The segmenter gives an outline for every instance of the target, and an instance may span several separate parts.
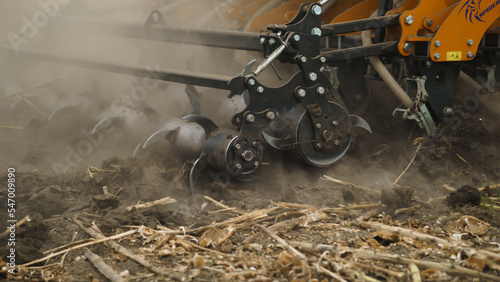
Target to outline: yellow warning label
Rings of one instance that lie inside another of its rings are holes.
[[[461,61],[462,59],[462,51],[449,51],[448,53],[447,51],[447,56],[446,60],[449,61]]]

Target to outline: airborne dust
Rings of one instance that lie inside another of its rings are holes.
[[[92,21],[105,21],[142,24],[149,14],[152,1],[29,1],[4,0],[0,2],[0,43],[11,48],[0,53],[0,175],[4,175],[9,167],[16,167],[19,180],[19,217],[30,214],[35,218],[49,220],[62,215],[80,211],[101,213],[106,219],[98,219],[104,232],[111,232],[121,224],[171,224],[175,226],[211,222],[214,218],[198,217],[203,200],[201,195],[190,196],[186,174],[196,157],[179,152],[167,141],[156,144],[132,157],[137,146],[161,126],[161,122],[173,118],[180,118],[193,112],[184,85],[155,80],[150,77],[137,77],[48,62],[34,59],[23,52],[28,50],[90,60],[129,65],[142,65],[151,69],[168,68],[233,76],[238,74],[251,59],[262,57],[256,53],[142,40],[97,34],[81,26],[66,26],[64,18],[77,17]],[[240,208],[252,209],[267,205],[270,199],[324,206],[330,206],[352,202],[369,202],[372,196],[346,191],[319,179],[323,175],[329,175],[348,182],[377,189],[391,189],[394,182],[412,160],[419,144],[413,145],[414,140],[426,134],[413,123],[391,113],[400,103],[381,81],[369,81],[371,98],[361,116],[372,126],[373,135],[357,130],[353,148],[336,164],[329,168],[314,168],[302,163],[290,152],[265,151],[266,162],[257,174],[260,178],[252,182],[242,182],[215,174],[206,177],[205,191],[215,199],[223,199]],[[398,184],[414,189],[414,196],[423,201],[447,194],[441,188],[444,183],[458,188],[466,184],[479,187],[500,182],[499,105],[498,93],[470,100],[478,95],[467,85],[458,85],[457,115],[443,124],[436,135],[424,138],[415,159]],[[198,5],[181,5],[165,14],[167,24],[183,27],[234,29],[234,23],[223,21],[211,1],[189,1]],[[232,128],[230,120],[234,114],[243,109],[241,96],[228,102],[227,91],[197,87],[202,113],[221,127]],[[173,208],[150,215],[129,215],[102,204],[95,196],[101,193],[104,185],[114,192],[123,188],[119,206],[171,196],[183,202]],[[58,240],[70,241],[74,231],[63,224],[55,227],[62,236],[56,240],[44,233],[41,240],[28,243],[19,255],[20,262],[26,262],[42,256],[33,250],[55,245]],[[88,175],[89,166],[120,172],[119,175]],[[270,84],[279,83],[273,71],[268,70],[260,75]],[[114,123],[102,128],[96,127],[100,122],[110,118]],[[143,112],[144,107],[154,109],[155,118]]]

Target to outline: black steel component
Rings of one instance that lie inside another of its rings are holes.
[[[40,60],[45,60],[58,63],[71,65],[100,70],[137,76],[144,77],[150,77],[154,79],[169,81],[185,84],[189,84],[219,89],[230,89],[228,82],[233,78],[229,76],[201,73],[187,71],[168,69],[160,69],[154,70],[144,66],[130,65],[99,61],[93,61],[83,58],[72,57],[72,58],[49,54],[31,50],[23,50],[22,52],[23,58],[29,57]],[[12,49],[8,46],[4,45],[0,45],[0,51],[4,51],[8,53],[13,53]]]
[[[393,0],[379,0],[379,3],[377,12],[377,16],[379,17],[383,16],[390,10],[392,10],[393,2]],[[385,36],[385,29],[379,28],[378,27],[375,31],[373,43],[378,43],[382,42]]]
[[[345,61],[340,61],[335,64],[338,68],[337,77],[340,83],[339,88],[339,94],[345,104],[347,110],[352,113],[362,112],[364,107],[368,104],[370,98],[368,95],[368,91],[365,82],[365,76],[367,72],[367,61],[363,58],[357,58],[359,59],[354,59],[349,62]]]
[[[370,56],[380,55],[386,53],[397,53],[397,41],[392,41],[390,42],[380,43],[367,46],[353,47],[345,49],[341,49],[329,51],[323,51],[322,54],[326,59],[327,63],[331,63],[341,61],[346,61],[349,63],[352,59],[369,57]]]
[[[358,20],[337,23],[324,25],[321,26],[322,32],[322,36],[341,34],[366,30],[391,26],[399,25],[399,14],[395,13],[390,15]]]
[[[117,23],[90,21],[73,18],[66,18],[64,23],[64,28],[71,32],[73,24],[77,28],[84,26],[87,30],[103,34],[113,35],[141,39],[187,44],[233,49],[252,51],[262,51],[262,46],[260,42],[261,34],[248,32],[241,32],[213,30],[193,29],[165,26],[160,23],[150,22],[146,26],[132,23]]]
[[[460,70],[460,62],[451,62],[430,64],[425,60],[414,60],[410,62],[410,68],[409,66],[410,73],[419,76],[426,76],[425,88],[429,95],[427,103],[430,107],[431,113],[435,119],[443,121],[443,110],[447,107],[452,107],[455,102],[455,95],[456,83]]]

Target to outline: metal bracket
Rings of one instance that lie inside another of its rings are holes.
[[[428,135],[437,127],[425,103],[427,102],[428,94],[425,87],[426,76],[418,77],[415,76],[411,78],[407,78],[407,94],[410,96],[414,96],[414,105],[410,108],[406,109],[398,108],[394,110],[393,115],[395,117],[397,112],[403,112],[403,118],[406,119],[415,120],[421,129],[425,129]]]
[[[491,66],[481,66],[476,68],[476,70],[478,74],[478,82],[482,85],[487,88],[490,93],[494,93],[496,88],[500,87],[500,83],[496,81],[495,77],[495,73],[496,67],[495,65]]]

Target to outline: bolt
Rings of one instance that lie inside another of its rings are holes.
[[[339,140],[335,140],[334,143],[335,146],[339,146],[340,144]]]
[[[275,117],[275,116],[274,112],[270,111],[266,114],[266,116],[269,120],[273,120]]]
[[[299,34],[295,34],[294,36],[293,34],[293,40],[297,42],[300,41],[300,35]]]
[[[316,123],[315,126],[318,130],[319,129],[323,126],[319,123]]]
[[[474,42],[472,39],[468,39],[467,41],[467,45],[470,46],[471,46],[475,43]]]
[[[410,43],[406,43],[405,42],[404,47],[403,49],[407,52],[411,51],[412,49],[412,45]]]
[[[434,47],[439,47],[441,44],[442,43],[438,40],[436,40],[434,44],[436,46]]]
[[[274,43],[275,45],[276,41],[274,38],[270,38],[269,40],[269,44],[273,45]]]
[[[321,86],[319,86],[316,90],[319,95],[320,93],[320,95],[325,93],[325,88]]]
[[[259,44],[265,44],[266,40],[266,38],[265,37],[261,37],[259,42],[261,43]]]
[[[246,150],[241,154],[241,158],[248,162],[252,160],[254,157],[254,153],[250,150]]]
[[[241,118],[239,117],[237,117],[236,120],[237,123],[241,123]]]
[[[157,13],[153,13],[152,17],[154,22],[156,22],[154,23],[158,22],[159,18],[159,14]]]
[[[412,24],[414,20],[413,16],[409,15],[405,18],[405,23],[409,25],[410,25]]]
[[[297,92],[298,97],[302,98],[305,97],[306,93],[307,92],[303,89],[299,89]]]
[[[317,16],[321,15],[322,11],[322,7],[319,5],[314,5],[312,8],[312,13]]]
[[[252,144],[252,146],[256,148],[258,146],[258,142],[256,141],[255,140]]]
[[[259,162],[257,161],[255,161],[254,164],[255,167],[258,167],[259,166]]]
[[[248,80],[248,84],[251,86],[255,85],[255,81],[256,83],[255,79],[251,78],[249,79]]]
[[[241,170],[242,169],[242,165],[239,163],[237,163],[236,162],[235,167],[237,170]]]
[[[443,113],[446,115],[451,115],[455,112],[454,111],[453,109],[449,107],[446,107],[443,109]]]
[[[321,149],[323,146],[323,144],[318,142],[318,143],[315,144],[318,149]]]
[[[432,61],[426,61],[426,65],[429,69],[432,65]]]
[[[302,60],[300,61],[304,63],[307,62],[307,58],[305,56],[301,56],[300,60]]]
[[[246,119],[248,122],[253,123],[255,120],[255,116],[252,114],[248,114],[246,117]]]
[[[467,57],[469,58],[473,58],[474,56],[473,52],[469,51],[467,53]]]
[[[259,93],[263,93],[264,92],[264,88],[262,86],[258,86],[257,88],[257,92]]]
[[[235,144],[234,148],[235,146],[235,149],[240,150],[241,149],[241,145],[239,144]]]
[[[320,28],[314,27],[311,31],[312,36],[313,35],[320,36],[322,35],[322,32]]]
[[[433,20],[432,19],[428,19],[426,22],[427,26],[429,26],[429,27],[433,25]]]
[[[320,60],[322,63],[326,63],[326,58],[322,56],[321,58],[320,56]]]
[[[316,81],[317,79],[318,78],[316,73],[314,72],[310,72],[308,75],[308,79],[312,81]]]
[[[339,125],[338,121],[333,121],[332,124],[334,126],[338,126]]]
[[[434,57],[436,60],[440,58],[440,54],[439,53],[435,53],[434,56]]]

